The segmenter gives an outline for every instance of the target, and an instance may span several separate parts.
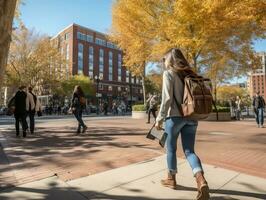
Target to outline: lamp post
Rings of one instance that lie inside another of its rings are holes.
[[[102,76],[102,75],[97,76],[97,74],[94,78],[94,81],[95,79],[97,86],[96,84],[97,90],[96,89],[97,93],[96,91],[97,105],[97,116],[99,113],[99,95],[100,97],[99,92],[99,84],[103,77]]]
[[[129,96],[130,94],[130,107],[132,107],[132,100],[133,102],[132,95],[132,85],[133,84],[129,83],[129,87],[126,87],[126,92]]]

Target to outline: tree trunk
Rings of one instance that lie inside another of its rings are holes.
[[[15,11],[17,0],[0,0],[0,88],[2,87],[3,81],[3,77],[5,68],[7,63],[8,53],[10,45],[11,40],[12,28],[12,24],[15,12]]]
[[[214,101],[216,109],[216,120],[218,121],[219,120],[219,116],[217,108],[216,104],[217,106],[217,82],[215,77],[214,86]]]
[[[146,105],[146,92],[145,83],[146,71],[145,67],[146,69],[146,64],[147,63],[143,62],[143,67],[142,65],[143,69],[143,73],[141,79],[142,77],[142,81],[143,95],[143,104]]]

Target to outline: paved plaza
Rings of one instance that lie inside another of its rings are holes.
[[[196,193],[194,180],[192,178],[191,171],[184,158],[180,143],[178,148],[179,166],[178,183],[180,187],[177,191],[170,191],[161,187],[159,183],[166,173],[165,152],[155,141],[146,140],[145,136],[150,126],[146,124],[144,120],[136,120],[126,117],[89,117],[84,119],[89,128],[85,134],[75,135],[75,122],[74,118],[38,121],[36,134],[25,139],[15,137],[13,125],[0,125],[0,140],[1,144],[0,153],[0,184],[1,188],[0,199],[100,199],[193,199]],[[227,122],[204,122],[199,123],[197,138],[196,151],[204,164],[212,193],[212,199],[233,199],[265,199],[266,166],[265,146],[266,142],[266,129],[257,129],[253,121]],[[52,195],[67,195],[67,198],[56,198]]]

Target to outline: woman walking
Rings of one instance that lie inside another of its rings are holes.
[[[195,74],[180,50],[178,49],[172,49],[166,53],[163,59],[163,63],[165,70],[163,74],[163,79],[162,100],[159,113],[155,125],[157,129],[161,129],[163,121],[165,120],[165,131],[167,134],[167,154],[168,176],[166,179],[161,181],[162,185],[171,188],[176,188],[177,160],[176,156],[177,144],[177,140],[180,133],[181,137],[183,150],[192,170],[193,174],[196,179],[197,187],[198,191],[197,200],[209,200],[209,190],[207,182],[204,177],[204,172],[200,160],[194,151],[195,138],[198,122],[195,120],[188,118],[184,118],[180,109],[182,103],[184,91],[184,84],[183,82],[186,75]]]
[[[78,122],[78,125],[77,134],[81,133],[81,127],[83,128],[82,133],[83,133],[87,130],[87,126],[84,123],[82,119],[82,115],[83,109],[84,109],[86,105],[86,101],[85,96],[83,91],[79,85],[75,86],[72,98],[72,102],[71,107],[72,111]]]

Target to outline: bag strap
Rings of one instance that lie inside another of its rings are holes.
[[[177,106],[178,109],[181,115],[184,116],[184,114],[181,106],[178,102],[175,96],[174,91],[174,86],[173,88],[173,97]],[[178,72],[177,73],[177,74],[181,81],[182,81],[182,80]]]

